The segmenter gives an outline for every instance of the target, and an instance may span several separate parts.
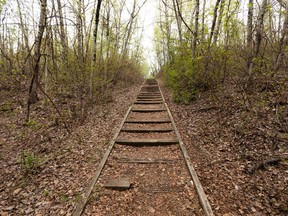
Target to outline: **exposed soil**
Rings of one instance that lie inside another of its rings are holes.
[[[196,100],[189,105],[178,105],[172,102],[170,91],[162,85],[165,97],[190,156],[209,200],[216,215],[288,215],[288,162],[285,160],[261,166],[252,173],[249,172],[251,168],[269,158],[276,158],[288,154],[288,92],[282,90],[288,80],[272,80],[267,83],[260,80],[255,81],[254,91],[248,94],[242,91],[236,83],[241,83],[241,78],[239,81],[227,83],[221,87],[200,94]]]

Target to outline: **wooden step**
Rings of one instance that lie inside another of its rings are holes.
[[[130,111],[135,112],[157,112],[168,111],[164,108],[154,109],[144,109],[136,108],[132,108],[132,110]]]
[[[147,87],[158,87],[158,85],[156,84],[146,84],[142,86],[142,88]]]
[[[134,104],[161,104],[164,102],[162,101],[138,101],[134,102]]]
[[[137,98],[137,101],[163,101],[162,98]]]
[[[171,123],[171,120],[169,119],[144,119],[146,120],[142,119],[133,119],[129,120],[129,119],[124,122],[126,123],[141,123],[139,124],[146,123],[153,123],[151,124],[156,123]]]
[[[149,98],[147,99],[162,99],[162,96],[158,95],[160,96],[152,96],[154,95],[150,96],[149,95],[147,96],[137,96],[137,98],[141,98],[145,99]]]
[[[108,180],[104,183],[104,187],[107,188],[109,188],[119,190],[123,190],[130,189],[131,185],[131,183],[130,182],[126,180],[122,180],[120,179],[116,180],[112,179],[113,180]]]
[[[159,145],[168,145],[180,143],[179,142],[177,138],[163,139],[139,139],[135,138],[121,139],[119,138],[115,140],[115,143],[124,145],[141,146],[146,145],[150,146]]]
[[[170,132],[175,130],[172,128],[122,128],[121,131],[124,132],[142,133],[153,132]]]
[[[161,95],[161,93],[157,91],[158,92],[150,92],[144,91],[146,92],[140,91],[138,95]]]

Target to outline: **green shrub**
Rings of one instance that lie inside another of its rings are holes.
[[[39,171],[40,167],[43,162],[43,158],[40,157],[35,155],[34,153],[24,151],[21,155],[21,161],[22,169],[25,175],[30,174],[35,174]]]

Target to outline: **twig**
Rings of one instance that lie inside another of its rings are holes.
[[[53,101],[51,97],[44,91],[40,84],[38,80],[36,80],[36,83],[39,88],[43,94],[47,97],[57,112],[60,118],[63,123],[65,128],[70,135],[72,134],[63,118],[61,113],[54,102]]]

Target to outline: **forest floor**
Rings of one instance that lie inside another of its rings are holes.
[[[179,105],[172,102],[171,91],[163,87],[165,97],[205,191],[216,215],[286,215],[288,208],[288,160],[281,160],[258,167],[254,165],[267,159],[276,158],[285,158],[288,154],[288,106],[288,94],[279,94],[279,87],[276,83],[264,89],[259,85],[253,94],[243,95],[236,84],[227,83],[221,87],[198,95],[198,99],[188,105]],[[87,118],[78,121],[70,122],[72,135],[66,132],[54,111],[48,112],[46,108],[47,104],[44,100],[40,101],[33,111],[31,120],[28,125],[23,126],[25,110],[23,104],[16,95],[12,95],[7,91],[0,91],[0,166],[0,215],[71,215],[76,204],[79,200],[82,192],[93,175],[109,141],[115,132],[128,108],[137,95],[140,84],[113,93],[112,99],[107,105],[98,105],[87,111]],[[64,114],[71,115],[71,119],[79,114],[71,108]],[[66,106],[69,101],[65,101],[62,106]]]
[[[26,126],[23,125],[25,118],[23,105],[26,98],[23,93],[22,97],[9,91],[1,91],[0,140],[0,216],[11,215],[71,215],[75,207],[75,204],[79,201],[82,191],[92,177],[102,156],[106,147],[116,130],[131,103],[135,98],[140,86],[139,84],[128,88],[127,87],[113,92],[111,101],[105,105],[97,105],[92,109],[87,111],[87,118],[77,118],[82,111],[79,109],[75,111],[75,106],[69,106],[73,103],[80,103],[78,98],[65,97],[61,100],[56,102],[63,112],[63,115],[70,116],[68,123],[73,135],[68,134],[53,108],[42,99],[36,106],[33,106],[32,118]]]
[[[254,90],[249,95],[239,90],[239,84],[241,80],[235,80],[227,83],[221,87],[199,94],[198,98],[189,105],[178,105],[172,102],[170,90],[162,86],[164,90],[164,95],[189,153],[198,175],[214,211],[215,215],[288,215],[288,103],[287,80],[281,78],[273,81],[256,81],[257,85],[253,86]]]

